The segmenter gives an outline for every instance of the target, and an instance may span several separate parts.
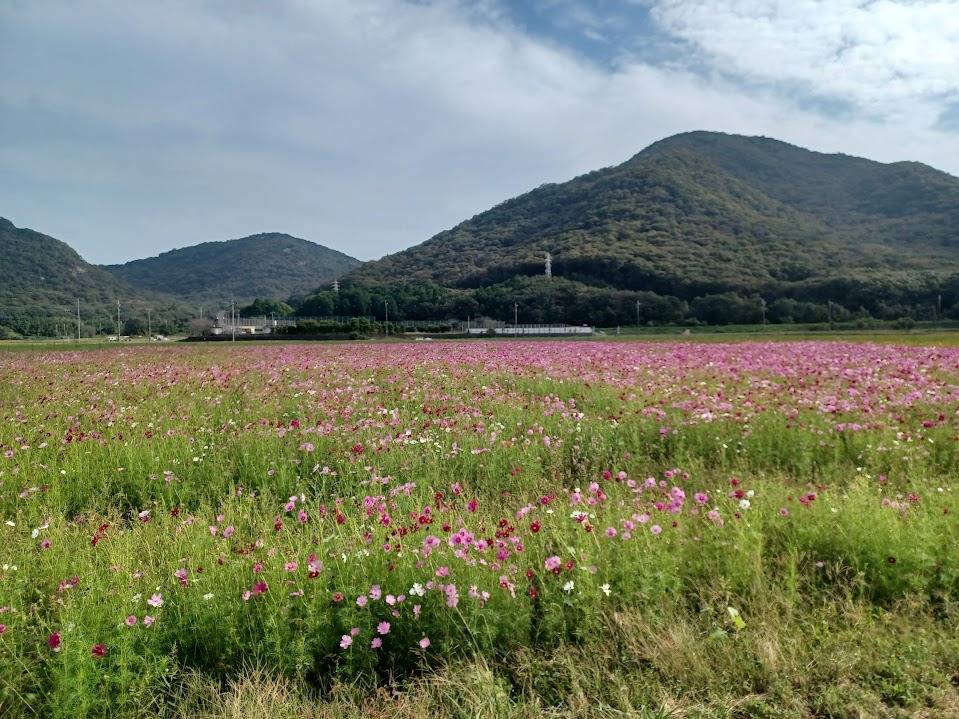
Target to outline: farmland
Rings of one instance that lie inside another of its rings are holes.
[[[515,716],[760,717],[955,716],[959,710],[959,526],[955,487],[959,425],[959,348],[813,341],[710,343],[670,342],[479,342],[21,350],[0,355],[0,716]]]

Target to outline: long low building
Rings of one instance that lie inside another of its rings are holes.
[[[491,333],[495,335],[518,336],[518,335],[533,336],[556,335],[594,335],[594,328],[589,326],[549,325],[519,325],[517,326],[510,326],[487,328],[481,327],[468,329],[467,332],[471,335],[486,335]]]

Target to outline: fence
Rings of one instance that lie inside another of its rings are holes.
[[[590,335],[594,333],[594,328],[589,326],[554,325],[549,324],[526,324],[522,325],[507,325],[499,327],[485,328],[468,328],[467,333],[471,335],[486,335],[490,333],[500,336],[521,336],[574,335]]]

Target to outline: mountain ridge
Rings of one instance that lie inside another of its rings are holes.
[[[698,131],[661,139],[619,164],[586,173],[561,183],[548,183],[498,204],[410,248],[358,267],[345,279],[356,286],[394,288],[405,282],[430,282],[451,293],[471,292],[480,312],[501,312],[505,301],[484,304],[483,297],[511,292],[546,302],[548,291],[526,286],[542,276],[545,253],[552,254],[553,275],[578,284],[584,294],[604,291],[614,303],[613,292],[650,292],[690,303],[699,297],[727,293],[765,298],[842,303],[881,315],[903,311],[907,304],[931,302],[929,292],[952,292],[949,278],[959,269],[959,178],[915,162],[882,163],[849,155],[818,153],[774,139]],[[588,321],[598,311],[577,309],[577,321]]]
[[[320,284],[345,274],[361,262],[345,254],[311,241],[278,232],[266,232],[228,240],[210,241],[170,250],[153,257],[139,259],[120,264],[104,265],[105,270],[137,287],[174,294],[186,301],[211,303],[248,302],[258,297],[278,299],[305,292]]]
[[[190,314],[189,310],[169,297],[136,289],[97,266],[87,262],[66,242],[28,228],[18,228],[11,220],[0,217],[0,327],[9,328],[0,332],[0,337],[9,330],[23,334],[75,334],[76,300],[80,298],[83,334],[90,334],[99,330],[113,329],[114,307],[117,300],[122,300],[122,313],[141,312],[150,307],[158,328]]]

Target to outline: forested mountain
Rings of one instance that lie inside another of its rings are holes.
[[[396,298],[400,310],[418,312],[404,300],[411,283],[427,283],[449,308],[501,314],[518,297],[529,303],[529,318],[622,323],[635,316],[635,304],[663,307],[664,316],[644,315],[644,319],[663,320],[690,313],[710,322],[718,318],[714,306],[727,307],[730,322],[760,317],[762,304],[779,302],[771,316],[799,321],[825,315],[830,300],[838,309],[889,317],[929,315],[942,293],[945,308],[959,301],[955,276],[959,269],[959,179],[916,162],[885,164],[854,157],[816,153],[771,139],[695,131],[657,142],[621,165],[593,172],[561,184],[549,184],[505,202],[414,247],[360,267],[350,275],[350,282],[367,292]],[[553,281],[542,278],[545,253],[552,253]]]
[[[352,257],[309,241],[279,233],[263,233],[229,241],[208,242],[163,253],[158,256],[105,267],[107,271],[139,288],[169,293],[185,301],[223,306],[234,300],[244,303],[257,298],[279,299],[303,293],[345,274],[361,263]]]
[[[117,299],[121,301],[121,320],[145,314],[145,308],[150,307],[156,330],[173,330],[190,313],[189,309],[167,298],[138,290],[99,267],[88,263],[64,242],[32,230],[14,226],[9,220],[0,217],[0,338],[13,333],[76,336],[76,300],[80,298],[83,335],[89,335],[99,330],[114,331]]]

